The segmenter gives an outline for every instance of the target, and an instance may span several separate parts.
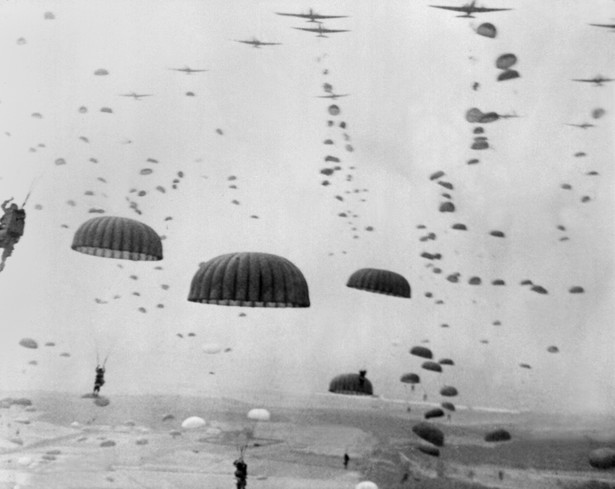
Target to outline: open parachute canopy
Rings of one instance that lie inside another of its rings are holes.
[[[415,373],[406,373],[408,374],[403,374],[400,379],[401,383],[412,384],[416,384],[420,383],[420,376]]]
[[[519,78],[520,76],[519,72],[515,70],[507,69],[498,75],[497,80],[500,81],[504,81]]]
[[[340,394],[355,395],[364,395],[369,396],[373,395],[373,387],[370,381],[365,376],[367,371],[360,371],[358,374],[354,373],[342,374],[335,377],[331,380],[329,387],[329,392]]]
[[[438,408],[434,408],[429,410],[424,414],[424,418],[427,419],[435,418],[439,417],[443,417],[445,413],[442,409]]]
[[[497,34],[497,30],[495,26],[493,24],[489,23],[482,23],[484,24],[480,24],[476,30],[476,33],[482,36],[490,38],[495,38]]]
[[[348,287],[371,292],[398,297],[407,298],[411,298],[411,289],[407,280],[401,275],[391,271],[379,269],[367,268],[356,270],[350,277],[346,285]]]
[[[255,408],[250,410],[247,414],[247,418],[252,420],[259,421],[269,421],[271,416],[269,411],[265,409],[261,408]]]
[[[431,456],[438,457],[440,456],[440,450],[434,446],[421,444],[417,446],[417,449],[423,453]]]
[[[422,439],[436,446],[441,447],[444,445],[444,434],[439,428],[432,424],[427,422],[421,422],[412,427],[412,431],[418,436]]]
[[[446,365],[453,366],[455,365],[453,360],[449,358],[443,358],[438,361],[438,363],[441,365]]]
[[[415,346],[410,349],[410,354],[413,355],[417,356],[422,358],[431,359],[433,358],[433,354],[430,349],[422,346]]]
[[[517,63],[517,56],[511,53],[506,53],[498,57],[496,61],[496,66],[498,69],[505,70],[511,67]]]
[[[483,113],[477,108],[470,108],[466,113],[466,118],[467,122],[473,123],[477,123],[481,122],[481,118],[483,117]]]
[[[239,252],[218,256],[201,265],[192,280],[188,301],[210,304],[249,307],[297,308],[310,306],[308,286],[301,270],[285,258],[271,254],[255,252]]]
[[[511,438],[510,432],[504,429],[497,429],[487,433],[484,438],[486,442],[494,442],[509,441]]]
[[[452,403],[448,401],[444,401],[441,403],[441,407],[447,410],[452,412],[456,411],[455,405]]]
[[[100,257],[133,260],[138,261],[157,261],[162,260],[163,256],[161,239],[153,229],[144,223],[128,218],[108,216],[103,216],[90,219],[81,225],[75,233],[71,249],[86,254]]]
[[[432,361],[426,361],[422,363],[422,368],[426,370],[442,373],[442,368],[440,364]]]
[[[453,386],[443,386],[440,391],[440,395],[447,397],[454,397],[458,395],[458,390]]]

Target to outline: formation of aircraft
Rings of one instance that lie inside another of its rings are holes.
[[[590,123],[574,124],[569,123],[565,123],[565,125],[573,127],[577,127],[582,129],[586,129],[590,128],[595,127],[595,125]]]
[[[281,45],[281,43],[265,42],[263,42],[257,39],[258,38],[254,38],[250,40],[236,40],[236,42],[238,42],[251,45],[255,48],[259,48],[262,46],[264,46]]]
[[[489,8],[476,6],[476,0],[471,0],[473,1],[462,6],[452,6],[430,5],[430,7],[437,8],[459,12],[465,13],[459,16],[457,17],[470,18],[475,18],[472,14],[477,13],[482,13],[504,11],[514,10],[513,9],[507,8]]]
[[[129,92],[131,93],[124,94],[120,94],[120,96],[126,97],[130,97],[136,100],[140,100],[140,99],[145,97],[154,96],[151,94],[138,94],[134,92]]]
[[[324,19],[331,19],[346,18],[349,16],[340,16],[322,15],[315,12],[315,11],[311,9],[306,13],[298,13],[300,14],[292,13],[284,13],[276,12],[277,15],[286,16],[297,17],[301,18],[308,19],[308,22],[317,22]]]
[[[175,71],[183,72],[189,75],[194,73],[205,72],[209,71],[210,70],[202,69],[193,69],[187,66],[186,66],[182,68],[170,68],[170,70]]]
[[[593,83],[597,86],[601,86],[604,84],[603,83],[615,81],[615,79],[607,78],[606,78],[601,75],[598,75],[593,78],[589,79],[572,79],[572,81],[580,82]]]
[[[348,30],[330,29],[324,28],[322,23],[318,23],[318,28],[311,28],[293,27],[294,29],[317,33],[317,37],[324,37],[322,38],[329,37],[324,34],[336,33],[349,32]]]

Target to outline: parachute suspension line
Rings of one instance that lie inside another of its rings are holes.
[[[24,208],[33,190],[35,185],[39,179],[41,175],[39,175],[33,179],[28,192],[22,205],[21,208]]]

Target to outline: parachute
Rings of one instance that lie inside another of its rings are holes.
[[[414,355],[422,358],[431,359],[433,358],[433,354],[430,349],[427,348],[422,346],[415,346],[410,349],[409,354]]]
[[[374,483],[370,481],[363,481],[358,483],[355,487],[355,489],[378,489],[378,486]]]
[[[491,236],[496,237],[504,238],[505,236],[505,235],[502,231],[494,230],[489,233]]]
[[[438,428],[434,425],[430,423],[426,422],[421,422],[412,427],[412,431],[418,436],[422,439],[436,446],[441,447],[444,445],[444,433]]]
[[[268,410],[259,408],[255,408],[250,410],[247,415],[248,419],[249,419],[257,421],[269,421],[270,419],[270,413]]]
[[[441,365],[435,362],[431,361],[427,361],[422,364],[422,368],[426,370],[442,373],[442,369]]]
[[[519,78],[520,76],[519,72],[514,70],[505,70],[497,77],[497,81],[504,81]]]
[[[272,254],[253,252],[240,252],[218,256],[201,265],[192,280],[188,300],[192,302],[230,306],[253,307],[310,307],[308,285],[300,269],[287,259]]]
[[[443,386],[440,391],[440,395],[447,397],[454,397],[458,395],[458,391],[455,387],[451,386]]]
[[[34,339],[28,338],[24,338],[19,341],[19,345],[25,348],[33,349],[37,349],[38,348],[38,344]]]
[[[416,384],[420,383],[420,376],[414,373],[408,373],[403,375],[402,375],[400,379],[401,382],[407,384]]]
[[[94,404],[97,406],[101,407],[105,407],[109,405],[110,404],[110,400],[109,399],[105,397],[99,396],[94,399]]]
[[[205,426],[206,423],[204,419],[200,417],[196,416],[192,416],[187,418],[182,422],[181,427],[185,429],[194,429],[199,428]]]
[[[108,70],[101,68],[102,69],[97,69],[94,73],[94,75],[101,76],[105,76],[109,74]]]
[[[157,261],[163,258],[161,239],[152,228],[141,222],[129,218],[106,216],[90,219],[81,225],[75,233],[71,248],[81,253],[108,258],[124,259],[136,261]]]
[[[591,466],[598,469],[610,469],[615,467],[615,449],[606,447],[602,447],[594,450],[590,452],[588,459]]]
[[[437,418],[438,417],[443,417],[445,413],[442,409],[438,408],[433,408],[425,413],[424,416],[425,419]]]
[[[486,442],[496,442],[507,441],[511,439],[511,435],[507,430],[501,429],[496,429],[486,434],[484,438]]]
[[[496,61],[496,66],[498,69],[505,70],[515,65],[518,61],[516,55],[511,53],[507,53],[498,57]]]
[[[451,228],[457,230],[467,230],[467,226],[464,224],[460,223],[456,223],[452,225]]]
[[[448,358],[443,358],[438,361],[438,363],[441,365],[447,365],[451,366],[455,365],[453,360]]]
[[[456,411],[455,405],[452,403],[448,401],[445,401],[441,403],[441,407],[447,410],[452,412]]]
[[[559,352],[559,348],[556,346],[549,346],[547,349],[548,352],[551,353],[557,353]]]
[[[506,285],[505,281],[501,279],[496,279],[492,281],[492,285],[497,286],[502,286]]]
[[[340,109],[337,105],[333,104],[328,107],[328,111],[330,115],[334,116],[339,115],[340,111]]]
[[[367,268],[356,270],[349,278],[346,285],[351,288],[387,295],[404,298],[411,298],[411,289],[407,280],[401,275],[391,271],[379,269]]]
[[[482,282],[480,278],[478,277],[471,277],[468,282],[471,285],[480,285]]]
[[[431,456],[438,457],[440,456],[440,450],[437,448],[432,446],[426,445],[418,445],[417,448],[421,452]]]
[[[520,363],[519,365],[521,368],[530,369],[532,368],[531,365],[530,365],[526,363]]]
[[[444,202],[440,204],[439,211],[443,213],[448,212],[455,212],[455,207],[453,203],[451,202]]]
[[[493,24],[489,23],[484,23],[479,25],[475,32],[480,35],[489,38],[495,38],[497,34],[497,30],[495,26]]]
[[[600,108],[597,108],[593,110],[591,115],[594,119],[598,119],[602,117],[606,114],[606,111],[604,109]]]
[[[481,122],[481,118],[483,117],[483,113],[477,108],[470,108],[466,113],[466,120],[471,123],[477,123]]]
[[[484,133],[484,129],[481,127],[477,127],[473,130],[473,134],[482,134]]]
[[[373,388],[371,382],[365,377],[366,371],[362,371],[358,374],[352,373],[339,375],[332,379],[329,386],[329,392],[338,394],[357,395],[365,395],[369,396],[373,395]]]
[[[569,293],[574,294],[584,293],[584,291],[583,287],[578,286],[574,286],[569,289]]]

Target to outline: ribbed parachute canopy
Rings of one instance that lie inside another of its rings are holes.
[[[103,216],[90,219],[81,225],[75,233],[71,249],[86,254],[100,257],[131,260],[136,261],[157,261],[162,260],[163,256],[161,239],[153,229],[144,223],[128,218],[108,216]]]
[[[433,354],[429,348],[421,346],[415,346],[410,349],[410,354],[413,355],[417,356],[422,358],[431,359],[433,358]]]
[[[454,397],[458,395],[458,390],[453,386],[443,386],[440,391],[440,395],[447,397]]]
[[[511,434],[507,430],[503,429],[496,429],[486,434],[484,438],[486,442],[494,442],[509,441],[511,438]]]
[[[423,362],[422,367],[423,369],[441,373],[442,372],[442,368],[440,364],[432,361],[427,361]]]
[[[348,287],[371,292],[398,297],[407,298],[411,298],[411,289],[407,280],[401,275],[391,271],[379,269],[367,268],[356,270],[350,277],[346,285]]]
[[[479,25],[476,31],[479,35],[490,38],[495,38],[497,35],[497,30],[495,26],[493,24],[489,23],[484,23],[480,25]]]
[[[366,395],[370,396],[373,395],[373,388],[371,382],[365,377],[366,372],[362,370],[359,374],[354,373],[342,374],[335,377],[331,380],[329,387],[329,392],[340,394],[355,395]]]
[[[440,447],[444,445],[444,433],[438,428],[434,425],[430,423],[426,422],[421,422],[412,427],[412,431],[418,436],[422,439],[436,446]]]
[[[438,362],[440,365],[444,365],[453,366],[455,365],[453,360],[449,358],[443,358],[438,361]]]
[[[500,81],[504,81],[519,78],[520,76],[519,72],[515,70],[509,69],[507,69],[498,75],[497,80]]]
[[[400,379],[401,383],[412,384],[416,384],[420,383],[420,376],[415,373],[406,373],[408,374],[403,374]]]
[[[279,308],[290,307],[310,307],[308,285],[301,271],[295,265],[285,258],[271,254],[256,252],[239,252],[218,256],[201,265],[192,280],[188,300],[192,302],[231,306],[254,307],[275,307]]]

